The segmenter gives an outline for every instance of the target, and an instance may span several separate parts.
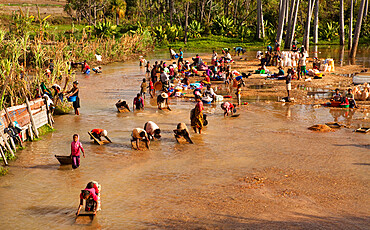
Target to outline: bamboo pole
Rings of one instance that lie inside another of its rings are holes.
[[[39,134],[37,129],[36,124],[34,120],[31,108],[29,101],[27,97],[25,97],[26,101],[27,109],[29,113],[31,123],[33,131],[37,139],[38,137],[39,139]]]
[[[47,100],[48,99],[44,98],[44,102],[46,106],[46,110],[48,123],[49,124],[51,128],[53,128],[53,124],[51,116],[51,113],[48,105]]]
[[[3,159],[5,167],[6,165],[7,167],[8,163],[7,160],[2,148],[4,146],[0,145],[0,153]]]
[[[15,156],[13,151],[11,147],[7,141],[3,133],[1,132],[0,131],[0,136],[3,140],[4,142],[6,147],[10,153],[13,157]]]
[[[16,152],[16,148],[17,149],[14,141],[12,137],[9,136],[10,143],[12,148],[13,148],[14,152]]]

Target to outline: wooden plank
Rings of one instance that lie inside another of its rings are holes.
[[[91,132],[88,132],[88,134],[89,134],[91,138],[93,138],[94,141],[100,145],[103,145],[104,144],[103,141],[100,141],[91,134]]]

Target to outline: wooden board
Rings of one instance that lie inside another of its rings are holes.
[[[93,216],[93,217],[97,214],[93,214],[93,211],[89,211],[81,210],[78,216]]]
[[[193,144],[193,142],[190,138],[186,138],[181,136],[182,137],[176,137],[178,136],[174,135],[177,142],[180,144],[188,143]]]
[[[340,128],[345,126],[341,124],[336,122],[331,122],[327,123],[324,123],[331,128]]]
[[[363,128],[356,129],[355,132],[367,133],[370,132],[370,128],[368,127],[361,127]]]
[[[93,137],[94,142],[98,143],[99,145],[103,145],[111,142],[107,140],[104,140],[100,141],[91,134],[91,132],[88,132],[88,134],[89,134],[92,139]]]
[[[126,108],[122,107],[121,107],[116,109],[118,109],[118,112],[123,113],[131,112]]]

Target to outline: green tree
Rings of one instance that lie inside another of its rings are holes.
[[[116,25],[118,26],[121,18],[125,16],[126,10],[127,5],[125,0],[112,0],[110,1],[111,7],[111,11],[115,13],[116,21]]]

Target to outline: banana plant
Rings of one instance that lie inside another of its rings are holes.
[[[153,29],[153,34],[154,32],[155,37],[159,43],[160,43],[167,40],[167,35],[165,30],[162,26],[158,26]]]
[[[195,21],[193,21],[188,25],[189,33],[189,37],[192,38],[200,38],[201,36],[202,31],[203,33],[203,29],[200,23],[199,22],[194,20]]]
[[[104,23],[98,22],[94,28],[94,33],[97,37],[101,37],[105,38],[112,37],[116,34],[117,25],[114,25],[109,21],[105,22],[102,22]]]
[[[232,36],[235,28],[233,19],[225,17],[226,16],[220,16],[213,19],[213,32],[218,35],[228,36]]]

